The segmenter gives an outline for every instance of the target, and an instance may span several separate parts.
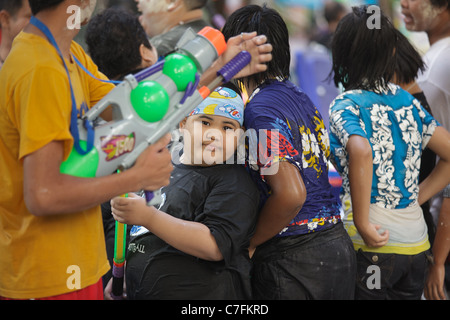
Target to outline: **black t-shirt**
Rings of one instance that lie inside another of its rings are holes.
[[[132,236],[128,249],[126,274],[128,298],[134,299],[250,299],[250,278],[251,262],[248,256],[249,241],[254,232],[257,217],[259,196],[257,188],[243,166],[225,164],[207,167],[176,165],[172,174],[169,186],[163,188],[162,193],[164,201],[159,209],[178,218],[202,223],[210,229],[224,258],[218,262],[206,261],[181,252],[149,232],[141,234],[142,228],[134,228],[136,236]]]
[[[421,182],[431,173],[435,166],[436,162],[436,154],[432,150],[428,148],[423,149],[421,159],[421,165],[419,175],[419,183]],[[432,216],[430,210],[430,204],[428,201],[421,205],[421,206],[427,226],[429,239],[431,245],[433,244],[436,232],[436,227]],[[420,102],[424,109],[432,115],[431,109],[425,96],[422,91],[412,95]]]

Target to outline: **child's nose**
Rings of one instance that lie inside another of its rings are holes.
[[[221,137],[220,131],[219,133],[218,130],[208,130],[206,134],[206,137],[211,140],[216,140],[220,141]]]

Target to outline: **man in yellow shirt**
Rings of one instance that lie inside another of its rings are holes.
[[[69,127],[71,116],[71,96],[69,88],[69,73],[77,108],[91,107],[114,87],[110,84],[106,84],[88,76],[74,62],[73,55],[96,77],[106,79],[83,50],[73,39],[79,30],[67,26],[74,11],[68,10],[70,6],[79,8],[81,25],[88,22],[97,0],[29,0],[33,15],[47,27],[53,36],[67,67],[67,73],[59,53],[39,28],[29,23],[17,37],[8,58],[0,72],[0,297],[16,299],[46,298],[67,299],[102,299],[101,276],[108,270],[100,209],[100,204],[116,196],[135,190],[156,190],[168,184],[172,167],[167,146],[171,136],[166,136],[143,152],[133,167],[120,174],[94,178],[80,178],[60,173],[60,165],[68,156],[74,143]],[[267,38],[254,34],[244,34],[228,42],[228,49],[201,78],[206,83],[215,77],[216,71],[241,50],[248,50],[252,55],[252,61],[238,76],[266,70],[265,63],[271,59],[271,45],[265,43]]]
[[[133,169],[120,175],[94,179],[85,179],[59,174],[60,163],[67,158],[73,145],[73,139],[68,125],[71,117],[71,100],[67,75],[57,51],[36,27],[29,25],[19,34],[0,75],[0,180],[0,287],[0,296],[23,299],[55,296],[99,284],[100,277],[110,269],[106,257],[101,216],[98,204],[126,191],[152,186],[158,188],[168,183],[171,171],[170,154],[164,147],[169,142],[167,138],[150,148]],[[96,76],[105,79],[79,45],[72,41],[78,30],[69,30],[65,28],[68,15],[65,5],[44,6],[57,1],[30,1],[31,7],[35,16],[45,23],[52,33],[64,57],[71,79],[77,107],[84,105],[92,106],[113,88],[113,84],[106,84],[91,78],[75,64],[70,54],[74,56]],[[82,11],[89,8],[89,1],[59,1],[79,5]]]

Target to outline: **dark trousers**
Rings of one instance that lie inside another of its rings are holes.
[[[287,300],[292,299],[315,299],[324,300],[337,299],[346,300],[354,298],[356,271],[356,258],[352,243],[341,222],[329,229],[304,235],[273,238],[266,243],[258,247],[253,258],[254,268],[252,275],[252,286],[254,299]]]
[[[423,292],[428,265],[427,255],[429,255],[429,251],[414,255],[387,254],[367,252],[358,249],[357,256],[357,279],[356,284],[355,299],[362,300],[420,300]]]

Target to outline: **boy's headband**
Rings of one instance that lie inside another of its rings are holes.
[[[189,115],[190,116],[198,114],[206,114],[222,116],[238,121],[242,127],[244,119],[244,103],[241,97],[233,90],[229,88],[225,87],[219,87],[212,92],[209,96],[192,111]]]

